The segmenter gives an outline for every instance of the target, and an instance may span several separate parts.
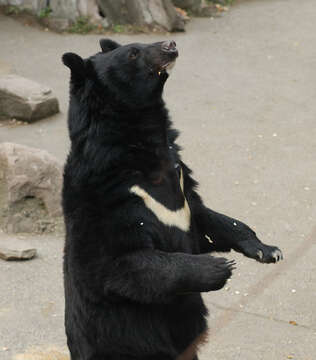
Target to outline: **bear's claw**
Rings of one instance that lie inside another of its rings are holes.
[[[273,246],[269,246],[264,244],[260,244],[261,249],[257,249],[256,255],[255,259],[260,262],[265,263],[275,263],[281,260],[283,260],[283,256],[282,251],[278,248]],[[250,250],[249,254],[244,254],[247,256],[251,257],[253,256],[249,256],[251,251]]]
[[[281,251],[281,250],[278,249],[276,250],[272,253],[272,257],[276,260],[274,261],[277,262],[280,260],[283,260],[283,255]]]
[[[242,253],[246,256],[254,259],[262,263],[275,263],[281,260],[283,260],[283,256],[282,252],[278,247],[266,245],[260,242],[253,243],[253,241],[243,241],[238,244],[239,245],[236,250]]]

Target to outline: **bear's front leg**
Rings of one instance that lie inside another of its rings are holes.
[[[195,292],[206,292],[222,288],[232,273],[234,263],[223,258],[219,258],[206,255],[195,255],[184,253],[168,253],[156,250],[152,250],[147,249],[133,252],[116,258],[111,265],[107,267],[104,289],[106,297],[123,298],[142,303],[167,303],[176,295]]]
[[[195,215],[195,219],[200,237],[200,244],[201,252],[224,251],[229,251],[232,249],[242,253],[246,256],[263,263],[275,263],[283,259],[282,251],[277,247],[264,244],[257,238],[256,234],[250,227],[238,220],[229,217],[211,210],[201,205],[199,210]]]
[[[197,184],[191,175],[191,170],[181,161],[181,166],[183,170],[184,178],[184,191],[191,210],[193,222],[199,237],[200,253],[207,253],[217,251],[228,252],[232,249],[242,253],[246,256],[263,263],[275,263],[283,259],[282,251],[277,247],[266,245],[258,239],[255,232],[248,226],[240,221],[214,211],[204,206],[202,199],[194,189]]]

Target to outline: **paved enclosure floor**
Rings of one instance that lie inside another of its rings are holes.
[[[230,360],[314,360],[316,356],[316,212],[316,162],[316,33],[315,29],[316,5],[314,0],[253,0],[239,3],[220,19],[195,19],[188,25],[186,34],[159,35],[116,35],[111,38],[123,43],[138,41],[149,42],[167,38],[176,39],[180,54],[176,67],[166,86],[165,98],[176,126],[182,130],[180,141],[184,148],[182,157],[194,170],[195,176],[200,182],[200,191],[209,207],[236,217],[254,227],[263,241],[280,246],[284,252],[285,259],[281,265],[262,265],[232,252],[229,257],[237,260],[237,268],[232,279],[224,290],[204,295],[210,311],[210,341],[201,351],[201,359]],[[62,253],[63,239],[51,236],[29,237],[28,242],[38,247],[39,257],[31,262],[16,263],[0,261],[0,360],[10,360],[34,347],[46,350],[50,348],[65,350],[63,322]],[[10,141],[46,149],[63,161],[68,149],[66,122],[69,72],[59,60],[64,52],[71,51],[87,56],[97,51],[99,36],[60,35],[24,26],[7,17],[0,17],[0,61],[12,64],[17,73],[50,86],[60,100],[61,114],[31,125],[14,127],[0,126],[0,141]]]

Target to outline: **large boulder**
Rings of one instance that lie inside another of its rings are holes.
[[[89,17],[91,21],[96,22],[103,20],[99,13],[99,8],[97,2],[97,0],[77,0],[77,5],[80,16]]]
[[[59,107],[57,98],[53,96],[51,89],[33,81],[14,74],[7,74],[0,76],[0,118],[13,118],[29,122],[46,117],[47,117],[59,112]]]
[[[65,18],[74,21],[79,15],[79,13],[77,7],[77,0],[50,0],[49,3],[49,8],[51,9],[52,13],[53,16],[59,18]],[[40,0],[40,7],[44,8],[47,7],[47,1],[45,0]]]
[[[142,27],[145,26],[150,27],[158,27],[170,31],[184,31],[184,21],[177,12],[172,4],[171,0],[118,0],[114,1],[110,0],[98,0],[99,7],[111,25],[120,24],[130,24]]]
[[[5,231],[10,233],[55,231],[56,223],[60,223],[60,218],[62,214],[61,203],[62,171],[62,167],[60,163],[46,151],[16,144],[10,143],[2,143],[0,146],[0,228]]]

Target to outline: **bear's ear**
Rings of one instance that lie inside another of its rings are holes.
[[[65,66],[67,66],[71,71],[71,79],[74,81],[80,81],[84,79],[85,77],[85,64],[83,59],[78,55],[74,53],[66,53],[62,56],[62,60]]]
[[[121,45],[114,41],[109,39],[101,39],[99,42],[103,53],[105,53],[113,50],[121,46]]]

